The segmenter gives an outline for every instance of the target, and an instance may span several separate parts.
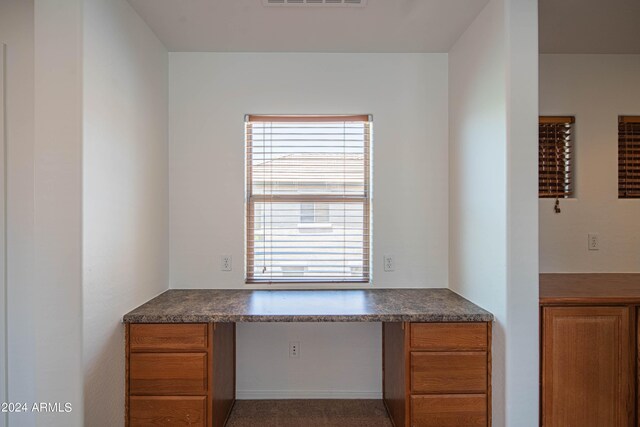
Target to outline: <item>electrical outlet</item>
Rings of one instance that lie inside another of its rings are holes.
[[[222,256],[221,257],[221,270],[224,271],[232,271],[232,256],[230,255],[224,255]]]
[[[384,271],[391,272],[395,270],[395,263],[393,255],[384,255]]]
[[[588,249],[591,251],[595,251],[599,250],[599,238],[597,233],[589,233],[588,236]]]
[[[300,343],[298,342],[290,342],[289,345],[289,357],[292,358],[299,358],[300,347]]]

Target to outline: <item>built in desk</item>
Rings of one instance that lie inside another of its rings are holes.
[[[126,330],[126,426],[171,426],[180,425],[223,427],[235,402],[235,322],[382,322],[383,396],[385,405],[395,427],[491,426],[491,314],[448,289],[374,289],[368,290],[169,290],[123,316]]]

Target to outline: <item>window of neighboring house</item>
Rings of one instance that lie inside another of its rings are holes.
[[[315,203],[300,203],[300,223],[315,223]]]
[[[573,144],[572,140],[575,118],[570,116],[561,117],[555,116],[540,116],[539,122],[539,198],[567,198],[572,196],[573,192],[572,170],[573,166]]]
[[[330,213],[330,205],[325,203],[302,203],[300,210],[300,223],[329,223]]]
[[[368,282],[370,278],[370,242],[371,238],[370,191],[370,174],[371,120],[368,116],[262,116],[248,115],[245,122],[246,145],[246,279],[248,283],[307,282]]]
[[[640,116],[619,116],[618,133],[618,198],[640,198]]]
[[[316,203],[314,205],[315,223],[330,223],[330,205],[323,203]]]

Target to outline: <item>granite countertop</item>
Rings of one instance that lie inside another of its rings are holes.
[[[209,322],[374,322],[387,321],[446,322],[481,322],[493,320],[493,315],[450,290],[439,289],[381,289],[359,290],[248,290],[216,289],[198,290],[194,289],[168,290],[125,315],[122,320],[126,323],[186,323]]]

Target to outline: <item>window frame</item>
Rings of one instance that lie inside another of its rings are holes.
[[[245,224],[245,259],[244,266],[245,284],[253,285],[276,284],[280,285],[293,284],[372,284],[371,250],[372,230],[372,219],[371,215],[372,195],[371,159],[372,149],[372,123],[373,119],[371,115],[256,115],[246,114],[245,119]],[[361,204],[363,208],[363,267],[366,271],[361,278],[350,280],[345,276],[335,279],[329,278],[321,280],[296,280],[260,279],[254,277],[255,256],[254,239],[250,234],[257,229],[251,222],[254,217],[256,203],[310,203],[314,205],[314,221],[316,213],[315,204],[348,203]],[[367,124],[364,141],[364,196],[291,195],[287,194],[274,195],[253,194],[253,171],[251,154],[252,142],[248,130],[251,123],[260,122],[280,122],[289,123],[298,122],[302,123],[321,122],[331,123],[332,122],[359,121]]]

